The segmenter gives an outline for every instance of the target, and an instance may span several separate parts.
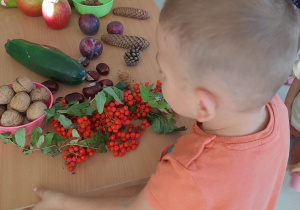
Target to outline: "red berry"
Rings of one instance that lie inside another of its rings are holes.
[[[68,169],[70,172],[74,171],[74,167],[70,166],[72,167],[68,167],[70,168]]]

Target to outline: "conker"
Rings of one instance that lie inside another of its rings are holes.
[[[94,82],[98,80],[100,76],[98,72],[94,71],[87,71],[86,76],[86,81],[90,82]]]
[[[82,66],[86,68],[89,64],[90,62],[90,60],[89,59],[85,57],[82,57],[78,59],[78,62],[82,64]]]
[[[95,82],[97,83],[92,83],[88,86],[84,88],[83,89],[83,95],[87,98],[91,98],[91,99],[95,97],[95,95],[103,89],[99,82]]]
[[[41,84],[47,87],[51,92],[53,94],[58,91],[59,85],[58,87],[58,83],[52,80],[48,80],[42,83]]]
[[[104,80],[100,80],[99,83],[103,88],[111,86],[113,86],[113,82],[111,80],[107,79],[102,79]]]
[[[68,104],[74,101],[78,101],[79,103],[83,103],[84,101],[85,100],[83,95],[79,93],[75,92],[70,94],[69,94],[65,96],[66,103]]]
[[[107,64],[103,63],[99,63],[96,67],[96,69],[100,75],[105,76],[109,74],[110,70],[109,66]]]

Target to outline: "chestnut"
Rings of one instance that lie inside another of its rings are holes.
[[[80,103],[84,102],[84,100],[85,100],[83,95],[79,93],[75,92],[70,94],[69,94],[65,96],[66,103],[68,104],[74,101],[78,101]]]
[[[104,79],[99,81],[100,85],[104,88],[106,87],[113,86],[113,82],[111,80],[107,79]]]
[[[59,85],[58,87],[58,83],[52,80],[49,80],[45,81],[42,83],[41,84],[47,87],[51,92],[53,94],[58,91]]]
[[[89,59],[85,57],[82,57],[78,59],[78,62],[82,64],[84,66],[82,67],[86,67],[85,68],[89,65],[90,61]]]
[[[86,74],[86,81],[90,82],[94,82],[98,80],[100,76],[98,72],[94,71],[87,71]]]
[[[103,63],[99,63],[96,67],[96,69],[100,75],[105,76],[109,74],[110,70],[109,66],[107,64]]]
[[[88,100],[89,98],[93,99],[98,92],[102,91],[102,89],[103,89],[101,84],[99,82],[95,82],[93,83],[92,83],[86,87],[84,88],[83,89],[83,94]]]

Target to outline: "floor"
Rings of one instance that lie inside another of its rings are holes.
[[[282,187],[277,203],[275,210],[299,210],[300,208],[300,192],[298,192],[292,189],[289,185],[290,181],[290,177],[288,173],[286,173],[284,179]],[[287,92],[289,88],[288,86],[282,86],[277,93],[282,100],[284,101]],[[164,1],[165,0],[154,0],[160,9],[163,7]],[[291,139],[291,146],[293,146],[294,140],[295,139]]]

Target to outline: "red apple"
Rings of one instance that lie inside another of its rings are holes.
[[[68,2],[68,0],[44,0],[42,6],[42,13],[45,21],[48,26],[54,29],[61,29],[65,28],[69,24],[71,17],[71,8]]]
[[[16,4],[19,9],[26,15],[29,16],[33,16],[33,17],[37,16],[41,16],[42,14],[42,6],[43,0],[16,0]]]

